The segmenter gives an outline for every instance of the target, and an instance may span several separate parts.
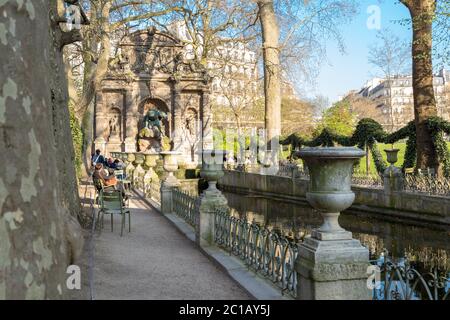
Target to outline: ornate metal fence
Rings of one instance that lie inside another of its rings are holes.
[[[450,300],[450,278],[449,271],[440,271],[436,268],[431,268],[430,272],[425,273],[421,273],[406,260],[401,263],[395,263],[388,259],[385,261],[376,263],[375,275],[373,283],[374,287],[373,294],[373,300]]]
[[[245,219],[241,219],[231,216],[227,210],[219,209],[215,213],[215,243],[226,250],[242,259],[249,268],[269,279],[281,288],[282,293],[286,292],[294,297],[296,296],[297,282],[297,277],[294,266],[298,251],[297,244],[278,234],[265,228],[261,227],[254,222],[250,223]]]
[[[439,177],[432,175],[419,175],[407,174],[405,176],[404,183],[405,191],[410,192],[427,193],[425,194],[433,195],[450,196],[450,178],[446,177]]]
[[[352,185],[357,186],[367,187],[370,188],[380,188],[380,189],[384,188],[384,182],[381,176],[377,174],[371,174],[367,175],[367,173],[355,172],[354,172],[352,176]]]
[[[298,167],[297,164],[293,163],[280,163],[279,168],[277,175],[286,177],[295,178],[298,171]]]
[[[195,228],[196,222],[198,218],[198,203],[199,205],[198,197],[196,197],[178,189],[174,189],[172,193],[173,205],[174,212],[185,221],[190,225]]]

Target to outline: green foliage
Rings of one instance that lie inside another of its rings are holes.
[[[315,147],[316,146],[334,146],[335,143],[345,146],[356,146],[362,149],[367,145],[372,154],[377,171],[381,174],[387,166],[386,162],[383,158],[377,146],[377,142],[392,144],[401,140],[407,139],[403,165],[403,169],[406,168],[414,167],[416,162],[416,134],[414,121],[409,122],[406,126],[390,134],[386,133],[383,129],[381,125],[372,119],[365,118],[360,120],[357,125],[355,130],[351,136],[336,134],[325,127],[320,134],[311,140],[305,139],[295,133],[281,139],[280,143],[283,145],[290,145],[293,151],[303,146]],[[440,161],[443,164],[445,176],[450,176],[450,152],[443,137],[443,133],[450,134],[450,123],[439,117],[432,117],[427,120],[427,125],[429,129]]]
[[[70,118],[70,124],[73,142],[75,157],[74,161],[77,177],[81,177],[82,158],[83,146],[83,133],[80,124],[75,116],[73,104],[69,106]]]
[[[439,159],[443,163],[444,173],[446,176],[450,176],[450,153],[448,149],[445,141],[443,137],[443,133],[450,134],[450,123],[441,118],[437,117],[432,117],[428,119],[427,125],[432,137],[433,143],[436,149]]]
[[[249,136],[245,135],[238,136],[237,131],[232,131],[228,132],[224,130],[214,129],[213,136],[213,142],[215,150],[225,150],[229,152],[233,152],[235,155],[239,153],[239,150],[245,150],[249,148],[251,141]]]
[[[351,111],[350,104],[348,101],[344,100],[335,104],[323,112],[322,120],[321,121],[314,132],[314,136],[318,135],[325,129],[333,134],[342,135],[346,136],[351,135],[354,129],[355,121],[356,117]]]

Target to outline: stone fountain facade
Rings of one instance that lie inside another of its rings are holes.
[[[202,66],[184,59],[183,45],[180,41],[169,34],[160,32],[154,28],[133,33],[122,40],[118,45],[118,54],[116,58],[110,60],[107,73],[96,93],[95,113],[94,120],[95,149],[100,149],[107,157],[112,152],[133,152],[138,151],[145,152],[154,150],[139,150],[138,143],[138,133],[145,126],[144,118],[148,111],[154,109],[167,114],[167,118],[161,120],[162,131],[173,143],[172,149],[182,153],[186,163],[197,164],[199,151],[203,148],[210,149],[212,145],[210,90],[210,78],[206,70]]]

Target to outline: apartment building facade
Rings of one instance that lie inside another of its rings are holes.
[[[405,125],[410,121],[414,119],[414,105],[412,79],[411,75],[404,76],[394,76],[391,80],[380,78],[375,78],[370,80],[366,84],[357,94],[376,102],[373,106],[375,107],[380,115],[379,119],[386,131],[393,131],[397,130]],[[438,112],[438,116],[450,121],[450,71],[442,68],[433,78],[433,83]]]

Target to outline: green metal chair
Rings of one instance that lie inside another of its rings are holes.
[[[110,191],[114,190],[114,187],[110,186],[105,186],[102,180],[100,179],[93,178],[93,181],[96,193],[95,202],[99,207],[101,204],[101,192],[104,191]]]
[[[125,227],[126,223],[126,219],[125,215],[128,214],[129,233],[131,230],[131,215],[130,210],[123,205],[122,193],[118,190],[107,191],[105,190],[100,190],[100,197],[101,207],[98,212],[97,221],[101,221],[101,228],[103,228],[104,222],[104,214],[111,214],[111,232],[113,232],[113,214],[120,214],[122,218],[121,225],[121,236],[123,235],[123,231]]]
[[[124,170],[117,170],[117,168],[114,172],[115,177],[119,180],[124,180]]]

